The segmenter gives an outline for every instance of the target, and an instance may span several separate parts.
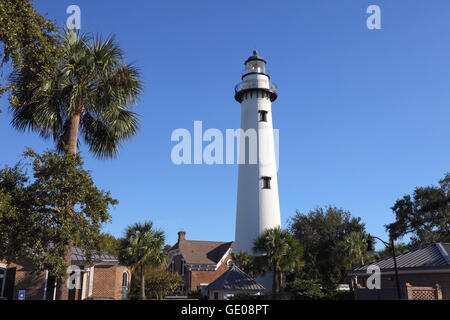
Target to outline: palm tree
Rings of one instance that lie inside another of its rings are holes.
[[[168,263],[168,257],[164,252],[165,235],[163,231],[153,229],[153,223],[150,221],[142,223],[137,223],[127,228],[125,232],[125,236],[122,240],[119,258],[122,263],[130,267],[131,271],[133,272],[139,269],[140,271],[140,289],[141,299],[145,300],[145,271],[147,266],[158,267]]]
[[[344,252],[348,261],[348,266],[351,267],[357,264],[363,265],[365,261],[365,257],[367,257],[366,253],[367,249],[368,238],[366,234],[362,232],[351,232],[345,236],[344,241],[343,239]]]
[[[293,236],[286,230],[282,230],[281,227],[276,227],[271,229],[268,229],[254,241],[254,245],[253,250],[255,254],[259,254],[259,260],[263,260],[266,267],[272,272],[272,292],[275,293],[282,289],[282,273],[288,271],[292,271],[301,267],[302,264],[301,259],[303,252],[302,248]]]
[[[25,67],[11,74],[11,81],[14,87],[11,109],[13,114],[12,126],[21,131],[35,131],[45,138],[52,138],[60,152],[76,154],[80,133],[90,152],[98,158],[113,158],[117,157],[121,143],[135,135],[138,129],[138,115],[130,110],[141,93],[142,89],[141,75],[135,67],[124,62],[124,53],[112,36],[104,40],[99,36],[93,37],[79,32],[65,30],[59,42],[63,52],[62,57],[54,68],[54,73],[47,76],[30,73]],[[67,299],[68,290],[65,281],[61,277],[57,285],[57,299]],[[71,265],[72,244],[69,243],[64,253],[66,264]]]
[[[244,251],[238,251],[234,256],[233,263],[234,263],[243,271],[252,277],[255,277],[253,257],[246,252]]]

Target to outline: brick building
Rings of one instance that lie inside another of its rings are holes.
[[[131,273],[128,268],[120,265],[117,257],[111,254],[107,253],[100,255],[94,254],[92,258],[93,264],[88,266],[83,250],[77,247],[73,247],[72,258],[72,265],[78,267],[79,273],[79,277],[74,277],[75,289],[69,290],[69,300],[79,300],[93,298],[103,298],[119,300],[126,299],[129,292],[130,286]],[[5,297],[11,300],[17,300],[19,295],[19,291],[25,290],[25,300],[54,300],[56,292],[56,279],[46,271],[40,272],[34,272],[31,263],[6,261],[0,261],[0,296]]]
[[[399,279],[402,299],[415,300],[450,300],[450,243],[435,243],[412,250],[396,256]],[[348,276],[351,278],[353,287],[355,292],[355,298],[359,300],[389,300],[398,298],[394,268],[393,258],[391,257],[358,267],[348,272]],[[380,289],[367,289],[367,281],[372,273],[368,272],[368,266],[375,265],[380,268]]]
[[[232,259],[232,250],[234,246],[234,242],[224,242],[204,241],[186,240],[186,234],[183,230],[178,233],[178,241],[168,252],[170,260],[169,271],[176,272],[181,275],[183,282],[181,288],[181,292],[185,293],[188,291],[200,289],[204,291],[209,284],[213,282],[229,269],[230,263]]]

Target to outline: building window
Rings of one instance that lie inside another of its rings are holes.
[[[128,297],[128,273],[126,272],[124,272],[122,278],[122,300],[126,300]]]
[[[218,292],[214,292],[214,300],[219,300],[219,296]]]
[[[271,179],[271,177],[262,177],[263,183],[263,189],[270,189],[271,187],[271,183],[270,185]]]
[[[268,112],[264,110],[260,110],[258,111],[259,115],[259,121],[263,122],[267,122],[267,116]]]
[[[128,273],[126,272],[123,273],[122,282],[122,286],[124,287],[128,287]]]

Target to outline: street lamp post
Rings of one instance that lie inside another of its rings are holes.
[[[395,276],[396,280],[397,294],[399,301],[400,299],[401,301],[402,297],[399,278],[398,271],[396,256],[394,241],[392,238],[389,243],[375,236],[369,235],[368,244],[368,252],[369,250],[370,252],[373,247],[373,239],[376,239],[382,242],[387,248],[391,247],[392,249],[392,254],[394,265]]]

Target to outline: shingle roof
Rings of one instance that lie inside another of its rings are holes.
[[[409,269],[441,267],[450,267],[450,243],[434,243],[397,255],[396,254],[397,265],[398,269]],[[380,260],[354,268],[350,273],[365,272],[370,264],[379,266],[381,270],[385,270],[394,269],[394,262],[392,257]]]
[[[100,255],[99,254],[98,252],[94,252],[92,256],[92,261],[95,262],[105,262],[118,263],[118,257],[112,254],[108,253],[104,253]],[[87,261],[86,256],[84,250],[78,247],[73,246],[72,249],[72,263],[77,264],[81,263],[85,263]]]
[[[234,242],[224,242],[206,241],[186,240],[182,239],[177,242],[171,249],[172,250],[178,249],[181,253],[184,259],[185,263],[190,264],[198,264],[215,265],[221,260],[228,250],[234,246]]]
[[[261,291],[266,289],[236,266],[234,264],[232,267],[213,282],[206,288],[209,290],[228,290],[233,291],[237,290],[242,291]]]

